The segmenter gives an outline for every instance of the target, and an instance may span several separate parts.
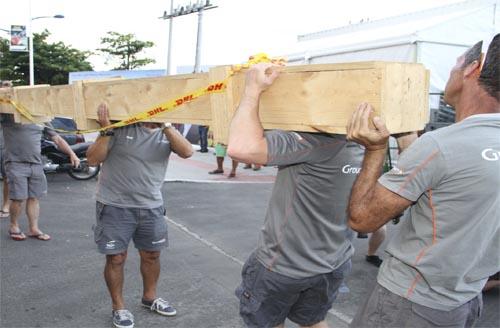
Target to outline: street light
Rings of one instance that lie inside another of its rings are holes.
[[[58,14],[57,15],[51,16],[39,16],[31,18],[30,19],[29,24],[29,68],[30,82],[30,86],[34,86],[34,44],[33,40],[32,21],[34,20],[46,18],[51,18],[60,19],[64,18],[64,15]],[[30,9],[30,15],[31,17],[31,7]]]
[[[178,6],[174,11],[173,6],[173,0],[171,0],[171,4],[170,15],[165,10],[162,16],[158,18],[163,19],[169,19],[170,23],[167,60],[167,75],[170,75],[170,67],[172,28],[172,19],[175,17],[186,15],[198,12],[198,20],[197,39],[195,61],[194,72],[196,73],[200,72],[201,45],[202,27],[202,18],[204,10],[214,9],[219,6],[211,5],[210,0],[202,1],[198,1],[195,3],[191,3],[186,6]]]

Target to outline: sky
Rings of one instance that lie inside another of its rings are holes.
[[[351,22],[358,22],[362,19],[374,20],[463,1],[463,0],[311,0],[304,1],[285,0],[210,0],[219,7],[203,13],[201,44],[201,65],[213,65],[244,63],[250,55],[261,52],[274,56],[290,54],[297,44],[297,35],[343,26]],[[2,0],[2,9],[0,13],[0,28],[10,29],[10,25],[29,25],[30,17],[64,15],[65,19],[42,19],[34,20],[32,26],[34,32],[40,32],[47,28],[51,33],[50,42],[61,41],[77,49],[94,51],[101,46],[99,41],[109,30],[121,33],[133,33],[140,40],[154,42],[155,46],[144,52],[144,56],[155,59],[156,63],[148,65],[144,69],[165,69],[167,64],[167,50],[169,30],[169,22],[160,18],[165,10],[170,11],[171,0],[78,0]],[[194,65],[195,57],[198,14],[192,14],[174,18],[172,33],[172,73],[176,72],[176,66]],[[106,64],[104,55],[97,54],[88,58],[95,70],[107,70],[113,68],[113,63]],[[190,0],[174,0],[174,7],[189,4]],[[2,37],[8,37],[6,33],[0,31]]]

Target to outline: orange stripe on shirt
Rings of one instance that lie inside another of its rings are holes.
[[[402,185],[397,192],[399,195],[403,189],[404,190],[407,184],[424,168],[439,152],[439,150],[435,150],[432,154],[423,161],[406,179]]]

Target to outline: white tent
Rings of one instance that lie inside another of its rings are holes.
[[[500,0],[473,0],[374,21],[366,21],[328,30],[298,36],[297,52],[288,56],[289,63],[302,64],[329,63],[380,60],[387,61],[415,62],[424,64],[431,72],[431,93],[442,92],[448,78],[450,69],[454,65],[456,58],[468,48],[480,40],[484,40],[483,52],[486,51],[488,43],[494,35],[500,32]],[[431,107],[436,105],[434,98]]]

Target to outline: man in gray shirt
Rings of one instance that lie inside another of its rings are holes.
[[[383,262],[373,292],[352,323],[352,327],[471,327],[480,315],[482,303],[481,291],[489,276],[500,270],[500,166],[500,33],[492,40],[483,67],[481,63],[481,43],[477,44],[456,60],[445,89],[445,101],[456,109],[456,124],[423,135],[412,144],[399,160],[397,166],[379,178],[389,133],[379,117],[373,118],[374,129],[368,124],[371,107],[363,103],[354,114],[348,127],[348,138],[364,145],[366,149],[362,170],[353,188],[349,205],[349,223],[354,230],[365,232],[373,231],[388,221],[397,213],[409,207],[401,221],[399,230],[387,247],[388,259]]]
[[[167,225],[161,190],[171,150],[184,159],[192,155],[192,146],[175,128],[154,123],[138,123],[121,128],[103,131],[87,152],[88,162],[92,165],[103,163],[97,187],[96,222],[94,229],[95,239],[99,252],[106,255],[104,275],[112,301],[112,310],[113,324],[117,327],[134,327],[134,317],[125,307],[122,291],[124,276],[124,267],[129,243],[132,238],[141,258],[140,267],[144,285],[142,305],[157,313],[168,316],[176,315],[176,309],[155,293],[160,271],[160,250],[168,245]],[[110,125],[109,112],[105,104],[98,107],[98,123],[104,127]]]
[[[36,124],[23,124],[15,123],[11,114],[1,114],[1,122],[5,146],[4,152],[5,169],[9,187],[10,209],[10,224],[9,233],[12,239],[18,241],[25,240],[26,236],[21,230],[18,223],[18,219],[22,211],[22,204],[26,200],[26,212],[29,222],[29,229],[28,236],[47,242],[51,237],[41,231],[38,225],[39,211],[39,198],[47,192],[47,185],[42,163],[41,150],[41,140],[42,136],[51,140],[64,152],[69,156],[73,166],[77,167],[80,161],[65,140],[54,131],[49,128]]]
[[[235,292],[240,300],[240,315],[249,327],[270,327],[283,326],[287,318],[304,327],[326,327],[325,318],[336,296],[341,283],[351,269],[350,259],[354,251],[351,243],[352,233],[347,226],[345,214],[349,192],[355,177],[359,173],[363,149],[354,143],[346,143],[345,136],[337,135],[279,131],[264,132],[258,116],[258,106],[260,95],[277,77],[276,67],[269,64],[258,64],[249,69],[244,94],[231,123],[228,147],[228,152],[231,157],[241,162],[280,166],[257,247],[242,269],[242,282]]]

